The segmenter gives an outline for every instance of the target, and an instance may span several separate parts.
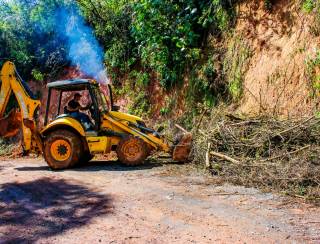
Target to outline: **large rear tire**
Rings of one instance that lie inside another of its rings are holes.
[[[134,166],[142,164],[149,155],[149,150],[147,144],[141,139],[136,137],[130,136],[121,140],[118,145],[116,150],[119,161],[125,165],[130,166]]]
[[[56,170],[70,168],[78,163],[82,154],[83,148],[81,140],[78,135],[68,130],[57,130],[50,133],[47,137],[45,141],[44,150],[44,156],[46,161],[50,168]]]

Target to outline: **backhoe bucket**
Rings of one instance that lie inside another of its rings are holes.
[[[188,133],[183,134],[177,145],[174,146],[173,150],[172,159],[176,161],[183,162],[187,160],[189,156],[191,150],[192,144],[192,134],[188,132]]]
[[[8,138],[16,136],[19,132],[21,125],[22,120],[21,113],[18,111],[14,109],[12,109],[6,117],[0,118],[0,137]]]

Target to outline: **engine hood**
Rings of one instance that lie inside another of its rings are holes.
[[[109,111],[108,113],[113,117],[114,117],[120,120],[125,120],[130,122],[135,123],[138,121],[143,121],[142,118],[132,115],[125,113],[113,111]]]

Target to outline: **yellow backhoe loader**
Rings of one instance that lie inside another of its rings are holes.
[[[48,93],[44,124],[43,128],[38,128],[37,121],[37,116],[41,103],[33,95],[27,84],[20,77],[13,63],[8,61],[3,66],[1,71],[0,110],[0,136],[7,137],[15,135],[22,128],[23,139],[22,143],[25,152],[41,152],[49,166],[53,169],[62,169],[69,168],[92,159],[95,154],[107,154],[112,151],[116,151],[119,161],[126,165],[133,166],[143,163],[152,152],[161,151],[171,154],[175,161],[185,161],[189,156],[192,138],[191,134],[185,132],[175,145],[169,145],[165,137],[156,131],[147,127],[141,118],[128,114],[120,112],[118,106],[113,105],[112,91],[109,84],[108,95],[101,91],[99,83],[91,79],[76,79],[51,82],[47,85]],[[63,95],[73,93],[86,92],[91,101],[89,108],[92,123],[89,127],[76,115],[67,111],[66,107],[62,108]],[[8,115],[4,116],[11,94],[14,94],[19,106],[19,110],[13,110]],[[52,104],[52,98],[58,96],[58,104]],[[57,110],[52,117],[52,105],[57,106]]]

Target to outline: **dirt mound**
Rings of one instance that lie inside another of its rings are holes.
[[[307,60],[314,58],[317,54],[317,46],[320,42],[319,37],[316,37],[312,31],[313,18],[312,15],[304,14],[300,6],[296,1],[284,0],[273,1],[272,10],[267,10],[264,1],[252,0],[240,5],[238,23],[237,22],[235,33],[248,42],[251,54],[247,71],[244,77],[244,95],[237,112],[245,114],[259,114],[278,115],[290,117],[295,116],[299,116],[312,113],[318,106],[318,98],[311,96],[311,89],[310,78],[307,73]]]

